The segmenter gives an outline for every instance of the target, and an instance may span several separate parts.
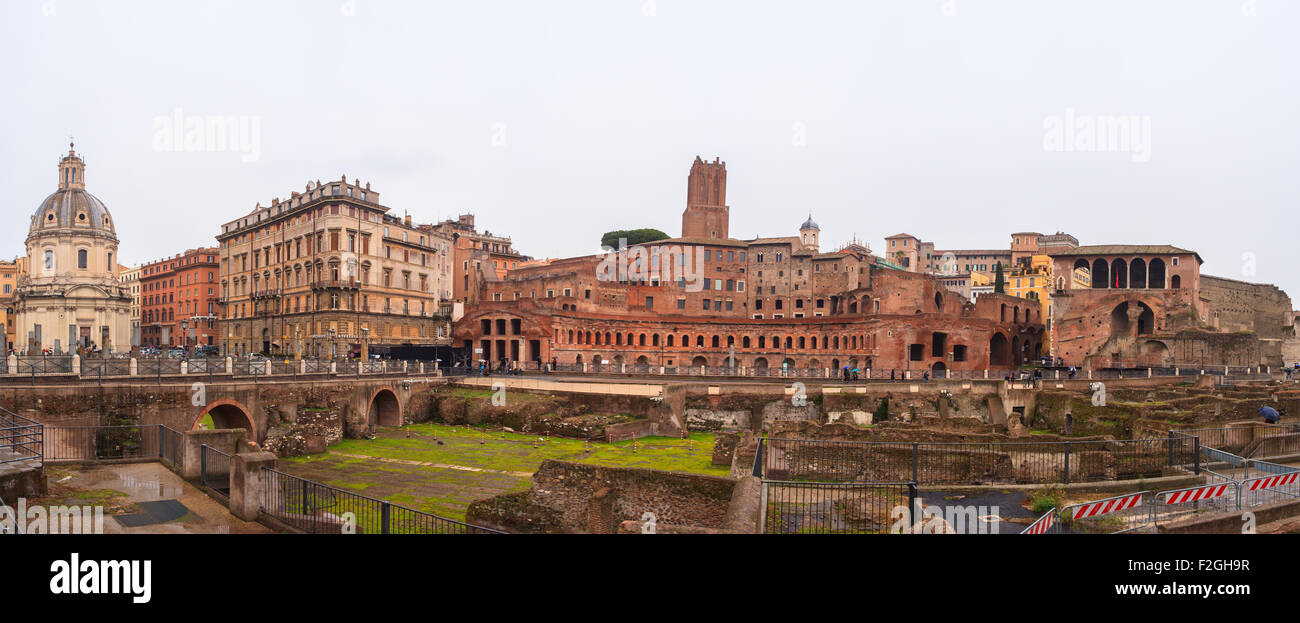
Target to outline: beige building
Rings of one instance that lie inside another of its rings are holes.
[[[293,192],[288,200],[273,199],[269,208],[258,205],[252,213],[224,225],[218,238],[220,254],[220,344],[227,355],[260,353],[328,358],[362,354],[372,347],[445,346],[450,344],[450,302],[453,292],[452,239],[448,235],[388,214],[389,208],[380,204],[378,192],[344,177],[338,181],[308,183],[303,193]]]
[[[88,351],[126,352],[130,350],[130,293],[118,278],[118,243],[111,214],[103,203],[85,190],[85,164],[71,147],[59,164],[58,190],[45,199],[33,214],[26,243],[26,270],[19,276],[13,303],[16,316],[17,350],[35,355],[47,349],[57,353]]]
[[[120,281],[127,288],[132,300],[130,309],[131,327],[131,344],[134,348],[140,346],[141,307],[140,278],[141,270],[139,266],[131,267],[119,266]]]
[[[5,355],[15,348],[15,334],[13,307],[12,302],[17,283],[18,265],[17,261],[0,261],[0,340],[3,340],[2,349]]]

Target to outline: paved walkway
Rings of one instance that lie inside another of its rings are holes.
[[[231,515],[226,507],[157,462],[64,468],[69,474],[59,479],[59,484],[82,490],[114,490],[125,494],[131,503],[177,500],[191,511],[179,518],[168,522],[129,528],[110,515],[103,519],[105,534],[124,533],[163,534],[206,533],[228,533],[245,534],[274,532],[261,524],[242,521]]]

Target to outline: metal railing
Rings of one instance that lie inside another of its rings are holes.
[[[230,493],[231,455],[220,451],[203,443],[200,448],[200,484],[216,493],[221,500],[228,502]]]
[[[922,485],[951,484],[988,484],[1102,482],[1161,476],[1189,464],[1194,472],[1199,469],[1197,438],[1190,436],[1172,436],[1157,439],[1041,442],[938,443],[906,442],[867,442],[767,438],[763,456],[763,477],[772,480],[842,482],[889,482],[912,481]]]
[[[896,508],[916,509],[917,487],[913,482],[873,483],[843,483],[764,481],[762,485],[761,530],[766,534],[888,534],[896,519],[893,515]]]
[[[472,525],[397,505],[305,479],[272,469],[264,469],[267,478],[260,510],[279,521],[303,531],[314,534],[380,533],[385,534],[487,534],[499,531]]]
[[[159,458],[169,462],[175,466],[182,466],[184,462],[184,434],[164,425],[158,425],[158,436]]]
[[[0,407],[0,464],[22,461],[30,461],[43,462],[44,454],[44,425]]]
[[[157,425],[112,425],[108,426],[45,426],[44,437],[44,459],[48,462],[69,462],[160,457],[160,437]]]

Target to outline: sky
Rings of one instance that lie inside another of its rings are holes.
[[[678,235],[690,164],[696,156],[726,161],[732,237],[792,235],[810,213],[821,226],[824,251],[857,238],[883,253],[884,237],[905,231],[943,248],[1008,248],[1012,231],[1069,232],[1085,244],[1170,244],[1200,252],[1209,275],[1276,284],[1300,298],[1293,245],[1300,213],[1300,37],[1300,3],[1283,0],[886,0],[838,2],[668,0],[424,1],[372,0],[228,1],[6,0],[0,180],[8,190],[0,234],[0,257],[21,256],[31,213],[57,186],[57,163],[72,136],[85,159],[87,188],[114,213],[123,263],[147,262],[214,242],[220,225],[303,188],[307,180],[361,179],[395,212],[425,223],[474,212],[479,229],[513,237],[516,249],[535,258],[594,254],[605,231],[651,227]],[[230,120],[243,139],[225,143],[203,129]]]

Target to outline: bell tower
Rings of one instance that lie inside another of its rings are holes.
[[[705,162],[698,155],[691,168],[688,178],[688,189],[687,206],[682,217],[682,238],[694,238],[729,239],[729,209],[726,203],[726,174],[725,163],[716,158],[712,163]]]
[[[85,166],[83,161],[75,152],[75,144],[70,142],[70,148],[68,154],[61,159],[59,166],[59,182],[58,189],[63,190],[68,189],[85,190],[84,173]]]

